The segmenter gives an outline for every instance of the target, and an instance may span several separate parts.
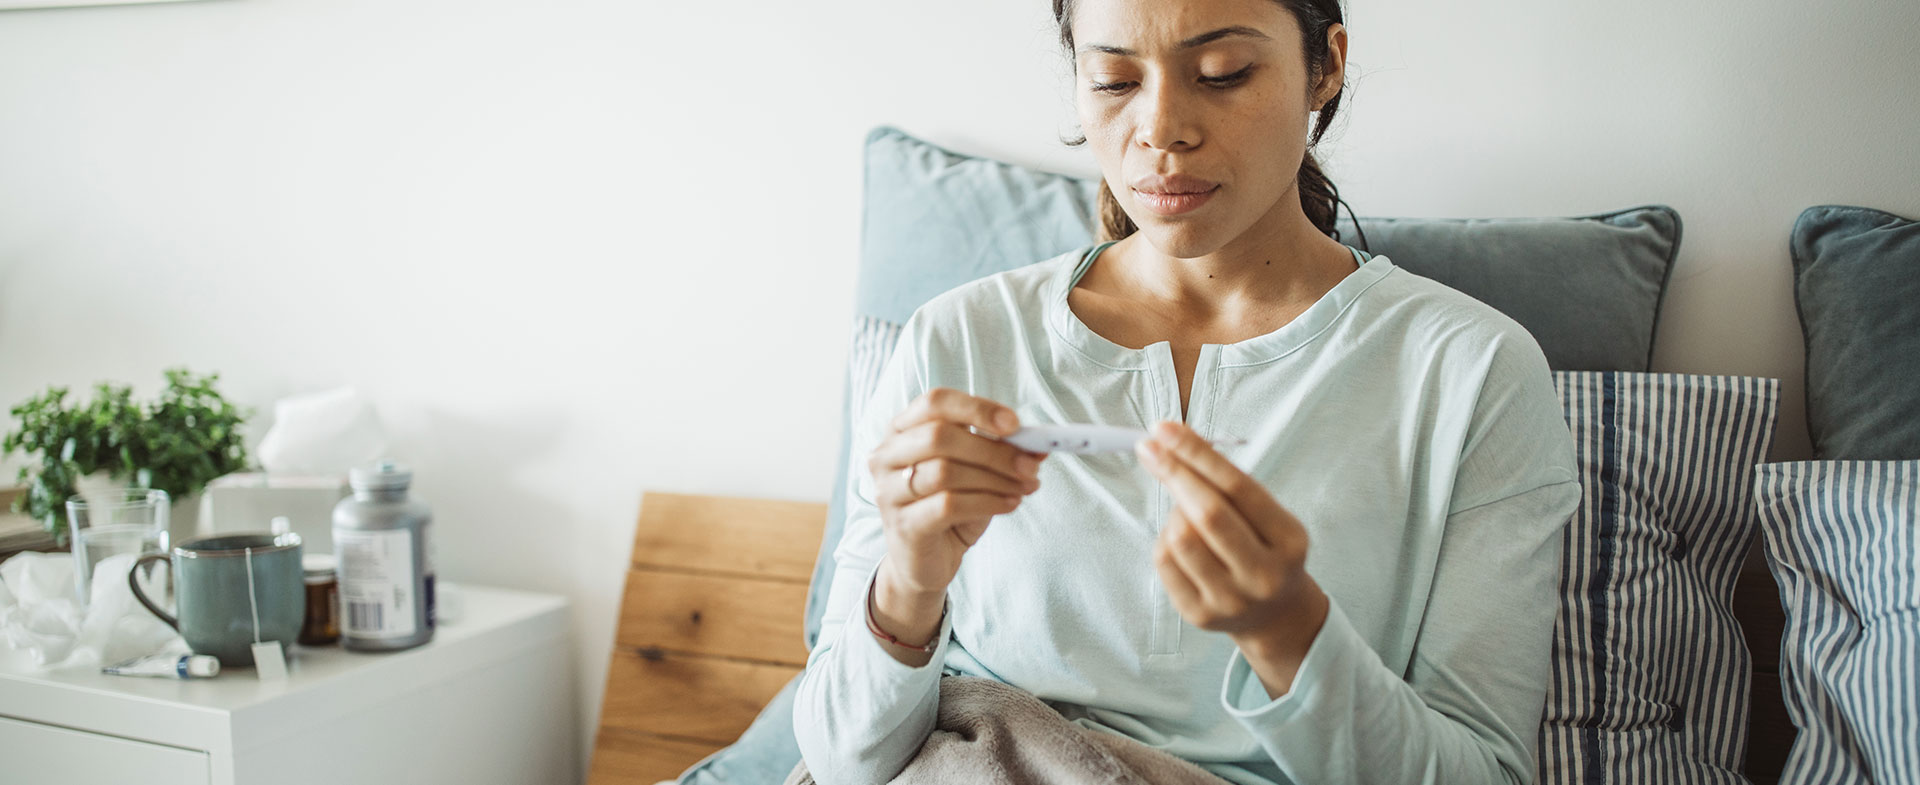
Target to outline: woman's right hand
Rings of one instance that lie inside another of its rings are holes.
[[[933,388],[913,401],[890,421],[891,433],[869,454],[868,467],[876,481],[876,495],[886,540],[886,558],[881,567],[892,589],[921,597],[941,596],[956,575],[965,552],[983,536],[993,516],[1015,510],[1025,495],[1038,489],[1037,470],[1046,453],[1034,453],[969,430],[969,426],[999,436],[1009,435],[1020,427],[1016,413],[1002,404],[949,388]]]

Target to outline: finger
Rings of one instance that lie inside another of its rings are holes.
[[[998,472],[945,457],[935,457],[914,464],[910,474],[907,469],[889,470],[897,480],[880,483],[879,494],[881,501],[904,503],[944,490],[982,491],[1022,497],[1038,489],[1039,483],[1037,477],[1016,480]]]
[[[1274,522],[1282,520],[1287,515],[1270,492],[1216,450],[1209,441],[1184,424],[1171,421],[1163,421],[1153,429],[1151,441],[1168,447],[1171,454],[1203,480],[1217,489],[1248,522]],[[1271,545],[1277,532],[1255,524],[1252,530],[1258,538]]]
[[[1200,590],[1193,580],[1186,575],[1164,541],[1156,542],[1153,552],[1153,561],[1156,571],[1177,609],[1182,609],[1189,613],[1206,608],[1207,604]]]
[[[1229,597],[1238,593],[1234,586],[1234,578],[1201,534],[1176,511],[1163,528],[1160,537],[1171,557],[1197,589],[1209,608],[1222,608]]]
[[[943,457],[1000,473],[1015,483],[1036,475],[1041,457],[1003,441],[974,433],[962,424],[945,421],[932,421],[920,424],[886,439],[875,450],[870,459],[870,468],[877,473],[904,468],[910,464]]]
[[[1157,441],[1142,440],[1139,451],[1141,457],[1158,479],[1169,488],[1174,498],[1176,509],[1227,567],[1225,574],[1242,587],[1251,588],[1264,562],[1271,560],[1271,549],[1259,536],[1256,530],[1224,496],[1220,491],[1202,478],[1188,465],[1156,448]]]
[[[1010,408],[991,400],[946,387],[936,387],[919,396],[891,420],[890,427],[895,432],[906,431],[922,423],[939,420],[956,422],[1001,436],[1009,435],[1019,428],[1018,415]]]
[[[1019,498],[989,492],[967,491],[940,491],[902,506],[900,522],[913,535],[926,535],[952,528],[957,523],[985,518],[1012,511],[1018,506]]]
[[[1270,558],[1255,544],[1223,547],[1218,544],[1219,537],[1205,526],[1193,520],[1177,504],[1170,512],[1161,537],[1182,548],[1188,548],[1187,539],[1195,541],[1191,556],[1176,550],[1176,555],[1183,556],[1181,563],[1189,569],[1189,574],[1201,585],[1214,584],[1209,596],[1217,599],[1228,591],[1244,596],[1262,596],[1267,582],[1260,577],[1263,572],[1274,568]]]

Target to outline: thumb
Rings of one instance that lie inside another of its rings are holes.
[[[953,529],[956,535],[964,545],[970,548],[977,543],[991,523],[991,518],[984,518],[980,520],[955,525]]]

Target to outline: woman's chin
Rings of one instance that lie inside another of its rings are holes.
[[[1150,221],[1144,224],[1137,224],[1141,234],[1157,251],[1174,258],[1187,259],[1205,256],[1221,249],[1232,239],[1216,227],[1212,227],[1200,222],[1170,222]]]

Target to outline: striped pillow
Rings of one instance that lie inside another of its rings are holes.
[[[1757,521],[1750,499],[1751,469],[1767,455],[1777,414],[1778,380],[1743,377],[1597,372],[1554,373],[1581,464],[1583,500],[1569,524],[1564,550],[1561,607],[1554,634],[1553,669],[1539,745],[1539,783],[1597,785],[1608,783],[1739,783],[1745,745],[1751,658],[1731,609],[1733,588]]]
[[[1782,645],[1781,678],[1787,710],[1799,733],[1785,765],[1780,783],[1920,783],[1920,461],[1816,461],[1762,465],[1755,470],[1757,504],[1772,574],[1778,583],[1787,616]]]

